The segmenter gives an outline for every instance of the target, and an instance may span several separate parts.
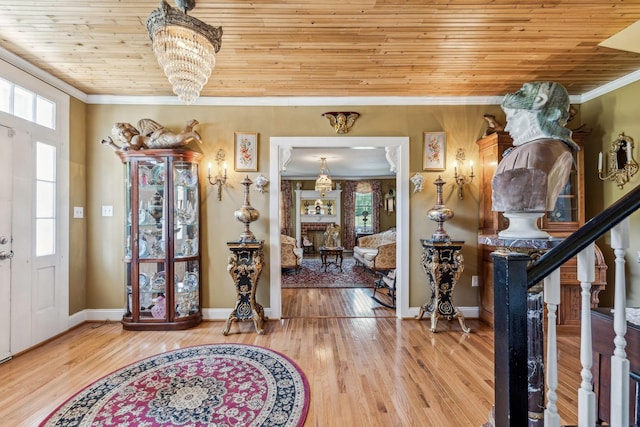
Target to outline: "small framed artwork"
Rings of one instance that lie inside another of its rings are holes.
[[[250,132],[234,132],[234,171],[258,171],[258,134]]]
[[[424,132],[423,149],[423,171],[445,171],[446,144],[446,132]]]

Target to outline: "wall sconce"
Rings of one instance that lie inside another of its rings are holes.
[[[396,200],[395,194],[393,188],[390,188],[388,193],[385,196],[385,210],[387,214],[387,215],[391,215],[395,210],[395,206]]]
[[[603,153],[599,152],[598,163],[598,177],[602,180],[613,180],[621,190],[627,181],[638,172],[638,164],[633,158],[633,154],[634,142],[632,138],[621,133],[616,140],[612,142],[611,148],[609,152],[608,161],[608,171],[603,171]]]
[[[461,163],[461,167],[464,166],[465,155],[463,149],[459,148],[456,155],[456,161],[454,161],[454,176],[455,182],[458,188],[458,198],[462,200],[463,198],[463,189],[464,185],[470,184],[475,176],[473,170],[473,162],[469,160],[469,175],[465,177],[464,173],[458,174],[458,161],[462,162]]]
[[[211,172],[211,163],[208,164],[208,180],[211,185],[217,185],[217,195],[218,201],[221,201],[221,187],[226,184],[227,176],[227,167],[225,162],[223,162],[226,155],[223,149],[219,149],[216,155],[216,161],[218,165],[218,169],[220,172],[220,166],[221,162],[223,171],[222,176],[219,171],[214,179],[212,179]]]

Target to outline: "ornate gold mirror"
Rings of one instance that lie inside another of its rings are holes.
[[[634,142],[632,138],[622,133],[612,143],[609,152],[607,164],[608,170],[603,170],[603,156],[602,152],[599,153],[598,168],[598,175],[601,180],[610,180],[615,181],[618,187],[622,189],[625,183],[638,172],[638,164],[633,157]]]

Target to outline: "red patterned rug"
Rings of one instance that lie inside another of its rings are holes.
[[[287,269],[283,270],[281,280],[282,288],[327,288],[325,287],[346,288],[373,287],[375,277],[370,271],[364,271],[363,266],[356,266],[353,258],[350,257],[343,260],[342,267],[342,272],[335,264],[328,264],[326,273],[319,258],[303,258],[301,267],[297,273],[292,269]]]
[[[299,367],[285,355],[263,347],[237,344],[213,344],[186,348],[160,354],[125,367],[95,382],[69,399],[44,420],[39,426],[210,426],[303,426],[309,406],[309,383]]]

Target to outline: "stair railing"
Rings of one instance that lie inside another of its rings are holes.
[[[579,269],[578,278],[582,287],[581,344],[582,381],[578,394],[579,426],[590,427],[595,426],[595,401],[591,379],[591,338],[589,294],[594,275],[586,265],[593,265],[593,243],[607,232],[612,231],[611,243],[616,257],[614,311],[615,349],[612,362],[611,426],[628,426],[628,362],[624,349],[626,345],[624,337],[626,332],[624,260],[629,234],[627,218],[640,208],[640,187],[639,185],[546,253],[531,265],[529,255],[512,252],[495,252],[491,254],[494,265],[494,301],[495,427],[521,427],[530,425],[528,409],[527,294],[529,289],[544,280],[549,325],[547,332],[547,402],[544,421],[546,426],[560,426],[560,420],[556,409],[557,366],[555,336],[555,309],[559,303],[559,267],[578,254]]]

